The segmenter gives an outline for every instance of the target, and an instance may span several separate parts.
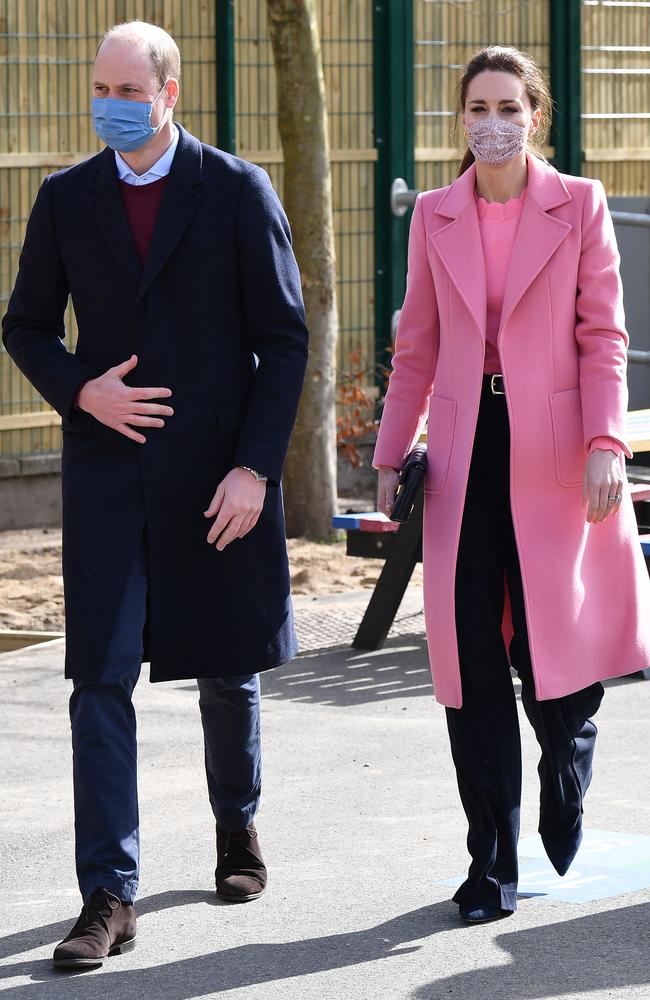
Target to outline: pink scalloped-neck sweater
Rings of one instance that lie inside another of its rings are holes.
[[[521,195],[510,199],[504,203],[487,201],[475,192],[475,197],[485,264],[487,301],[486,332],[486,346],[484,372],[488,374],[500,373],[501,369],[497,346],[497,336],[499,328],[506,280],[515,237],[527,189],[525,187]]]

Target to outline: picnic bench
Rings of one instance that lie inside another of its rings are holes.
[[[345,530],[347,542],[346,553],[350,555],[385,559],[384,565],[352,644],[354,648],[369,651],[381,648],[393,623],[416,564],[422,559],[422,530],[423,494],[421,490],[412,513],[404,524],[397,524],[378,511],[341,513],[332,519],[332,527]],[[628,468],[629,487],[637,514],[640,544],[650,573],[650,469],[640,476],[641,481],[635,482],[634,468]],[[628,412],[627,439],[633,452],[650,452],[650,408]],[[650,679],[650,669],[641,672],[646,679]]]
[[[331,520],[334,528],[343,528],[347,533],[347,554],[386,559],[372,593],[371,598],[353,642],[354,649],[374,650],[382,647],[395,617],[417,562],[422,561],[422,534],[423,492],[421,489],[409,520],[400,525],[379,512],[337,515]]]

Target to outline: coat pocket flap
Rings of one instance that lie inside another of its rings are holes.
[[[218,235],[189,243],[182,244],[177,247],[176,256],[185,259],[189,259],[202,256],[220,248],[223,244],[224,240],[223,236]]]
[[[221,429],[225,431],[237,430],[242,428],[245,420],[248,403],[247,398],[235,398],[237,399],[221,400],[215,401],[214,406],[218,422]]]
[[[550,394],[549,398],[555,454],[556,474],[559,483],[564,486],[571,487],[582,484],[584,474],[586,458],[585,452],[580,388],[576,387]]]

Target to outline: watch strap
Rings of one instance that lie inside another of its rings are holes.
[[[254,476],[257,481],[261,481],[265,482],[268,480],[268,476],[265,475],[250,467],[244,466],[238,466]]]

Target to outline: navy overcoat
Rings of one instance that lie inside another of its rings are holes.
[[[286,216],[264,170],[205,144],[182,128],[144,270],[140,265],[121,200],[113,151],[108,149],[82,163],[45,178],[29,219],[16,282],[2,326],[5,346],[27,378],[63,418],[63,568],[66,608],[66,676],[90,678],[97,673],[143,531],[149,546],[149,591],[145,649],[153,680],[240,675],[264,670],[288,661],[298,649],[293,626],[280,477],[302,386],[307,354],[307,337],[300,281]],[[162,429],[145,429],[147,443],[141,446],[73,407],[83,382],[128,359],[135,352],[140,362],[124,381],[133,386],[171,387],[174,414]],[[205,541],[211,522],[203,516],[223,475],[237,465],[250,466],[269,475],[264,508],[254,529],[219,552]],[[75,354],[65,349],[64,309],[71,294],[79,332]]]

